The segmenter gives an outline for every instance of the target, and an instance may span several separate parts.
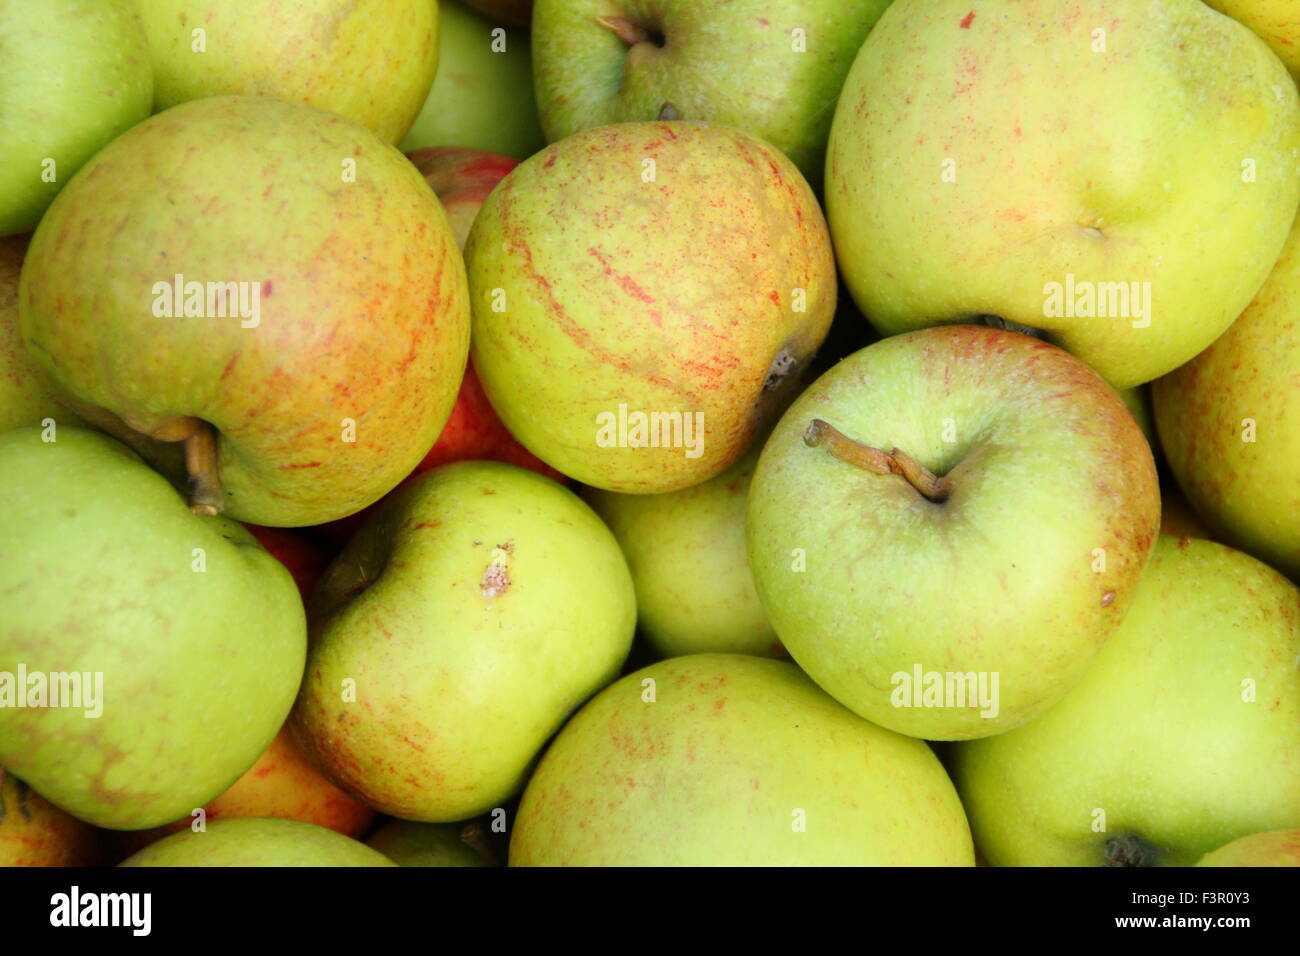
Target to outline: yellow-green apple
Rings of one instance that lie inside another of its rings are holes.
[[[192,513],[176,490],[125,447],[105,435],[75,428],[59,428],[56,442],[43,442],[41,429],[27,428],[0,433],[0,493],[8,507],[0,551],[0,764],[20,777],[55,805],[90,823],[113,829],[142,829],[173,821],[217,796],[250,767],[284,723],[301,678],[307,632],[302,605],[290,575],[238,523],[222,517],[202,518]]]
[[[522,159],[542,148],[546,141],[541,132],[533,89],[529,33],[522,31],[508,31],[452,0],[441,0],[440,9],[438,74],[422,109],[400,145],[403,151],[439,146],[457,146],[503,154]]]
[[[1300,591],[1278,573],[1245,554],[1211,541],[1161,536],[1128,616],[1075,688],[1042,717],[1005,735],[953,745],[951,766],[978,844],[992,865],[1188,865],[1227,842],[1260,831],[1300,825]]]
[[[1203,856],[1195,865],[1199,867],[1300,867],[1300,829],[1286,829],[1259,833],[1239,838]]]
[[[466,0],[468,6],[499,22],[516,27],[526,28],[530,26],[533,4],[533,0]]]
[[[434,442],[451,409],[468,352],[468,303],[463,261],[436,196],[404,156],[363,127],[314,107],[263,97],[215,97],[175,107],[140,124],[99,153],[58,197],[33,237],[19,284],[20,327],[29,350],[60,386],[86,406],[103,409],[116,423],[95,421],[166,467],[182,440],[195,509],[271,526],[312,525],[350,514],[378,499],[409,473]]]
[[[27,351],[19,331],[18,288],[21,268],[28,241],[28,236],[0,237],[0,431],[21,427],[40,425],[50,419],[56,426],[66,424],[81,424],[49,377]]]
[[[300,821],[277,818],[238,818],[213,822],[202,831],[185,831],[174,834],[150,845],[118,865],[125,867],[385,867],[398,865],[366,845],[329,829]]]
[[[475,825],[417,823],[397,819],[386,824],[374,833],[365,843],[403,867],[482,867],[490,864],[473,844],[477,838]]]
[[[743,129],[771,143],[788,156],[814,185],[820,182],[827,138],[837,97],[857,50],[891,0],[647,0],[538,0],[533,18],[534,73],[543,129],[552,142],[593,126],[656,119],[667,102],[682,119],[721,123]]]
[[[400,142],[412,125],[434,81],[438,65],[438,0],[298,0],[290,5],[279,0],[246,0],[234,4],[220,0],[134,0],[144,21],[155,74],[154,107],[160,111],[189,100],[229,94],[260,95],[307,103],[354,120],[393,144]]]
[[[1300,76],[1300,10],[1292,0],[1204,0],[1212,7],[1235,19],[1255,32],[1285,64],[1294,76]]]
[[[792,164],[774,148],[741,131],[701,122],[624,123],[585,131],[551,145],[517,167],[492,191],[475,221],[466,246],[474,321],[471,356],[488,398],[511,433],[528,449],[563,474],[607,491],[666,493],[705,481],[732,465],[788,398],[787,392],[824,338],[834,312],[837,286],[825,223],[811,190]]]
[[[518,161],[508,156],[463,147],[432,147],[409,152],[408,158],[422,174],[437,196],[446,214],[459,246],[463,249],[471,227],[481,207],[497,184],[517,165]]]
[[[100,831],[52,805],[15,776],[0,767],[0,867],[96,866],[100,863],[103,852]]]
[[[1282,64],[1250,31],[1194,0],[1038,0],[981,6],[966,0],[896,0],[862,46],[839,100],[828,146],[826,206],[842,276],[866,316],[884,334],[981,318],[1037,333],[1081,357],[1118,389],[1152,380],[1189,360],[1223,333],[1256,293],[1280,253],[1300,198],[1300,96]]]
[[[597,696],[560,733],[530,780],[516,818],[508,859],[512,866],[596,865],[702,866],[972,866],[973,856],[968,824],[948,776],[929,747],[860,719],[826,695],[791,663],[740,655],[701,654],[668,659],[626,676]]]
[[[1156,423],[1170,469],[1197,512],[1220,540],[1246,551],[1300,580],[1300,227],[1292,232],[1284,253],[1258,295],[1227,332],[1193,360],[1153,384]]]
[[[304,682],[294,712],[294,729],[307,756],[339,785],[370,806],[395,817],[425,822],[462,821],[491,809],[518,792],[537,753],[576,706],[615,677],[629,649],[635,624],[635,599],[631,580],[616,541],[598,517],[571,491],[528,470],[496,462],[460,462],[431,471],[388,502],[348,544],[318,584],[310,609],[313,636]]]
[[[0,237],[31,231],[59,190],[96,151],[115,137],[150,114],[155,85],[143,26],[129,0],[6,0],[0,7],[0,196]]]
[[[902,733],[930,739],[963,739],[1002,733],[1041,714],[1074,685],[1124,616],[1155,541],[1159,520],[1158,478],[1148,444],[1118,395],[1089,366],[1055,346],[1018,333],[973,324],[927,329],[882,340],[845,359],[811,385],[787,411],[765,446],[750,488],[747,532],[750,561],[759,594],[780,639],[796,662],[833,697],[863,717]]]
[[[636,591],[639,629],[658,657],[714,652],[786,657],[755,590],[746,548],[745,527],[747,492],[762,445],[761,440],[722,474],[691,488],[659,495],[631,495],[588,489],[583,496],[612,530],[626,557]]]
[[[308,601],[315,584],[328,565],[330,556],[314,541],[295,530],[246,524],[246,528],[268,552],[280,562],[291,573],[304,604]]]

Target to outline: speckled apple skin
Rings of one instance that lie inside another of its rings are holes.
[[[793,664],[741,655],[703,654],[669,659],[626,676],[590,702],[559,734],[531,779],[517,814],[509,855],[511,866],[973,866],[970,831],[951,781],[931,750],[922,741],[906,738],[860,719],[826,695]],[[646,700],[648,680],[653,686],[653,703]]]
[[[426,454],[451,410],[467,358],[469,326],[464,265],[445,216],[426,181],[401,153],[358,125],[311,107],[264,98],[221,97],[184,104],[140,124],[96,156],[62,192],[33,237],[19,287],[20,325],[29,350],[63,387],[88,404],[103,407],[142,433],[179,416],[196,416],[216,426],[226,515],[270,527],[317,524],[355,512],[394,487]],[[154,317],[154,286],[178,273],[188,280],[262,282],[260,326],[246,329],[238,317]],[[346,182],[344,160],[356,160],[356,182]],[[355,442],[345,441],[345,420],[355,421]],[[127,440],[129,429],[119,423],[113,432]]]
[[[796,374],[823,341],[834,311],[837,286],[827,230],[817,202],[795,167],[775,149],[735,129],[698,123],[627,123],[584,131],[550,146],[513,170],[488,197],[474,224],[465,250],[474,316],[473,361],[485,391],[507,427],[526,448],[567,476],[606,490],[653,494],[691,486],[720,473],[743,453]],[[603,447],[597,442],[599,414],[616,415],[622,402],[629,411],[703,413],[705,441],[700,457],[688,457],[682,447]],[[790,358],[783,383],[764,389],[777,356]]]

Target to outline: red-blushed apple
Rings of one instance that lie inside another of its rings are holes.
[[[560,472],[594,487],[629,493],[663,493],[695,485],[727,469],[771,421],[826,335],[835,308],[836,282],[826,225],[811,190],[791,162],[771,146],[737,129],[694,122],[624,123],[590,129],[553,144],[518,166],[491,192],[474,223],[465,249],[474,318],[471,356],[485,392],[508,429],[525,447]]]
[[[1300,829],[1288,829],[1262,832],[1239,838],[1203,856],[1195,865],[1199,867],[1300,867]]]
[[[193,508],[263,525],[314,525],[356,512],[392,489],[427,453],[450,412],[465,365],[470,330],[464,265],[444,213],[428,184],[403,155],[362,126],[313,107],[264,96],[199,99],[165,111],[136,126],[96,155],[55,200],[33,237],[19,283],[20,328],[28,348],[61,388],[118,421],[104,426],[169,471],[167,444],[183,442]]]
[[[463,249],[471,227],[481,207],[495,186],[518,164],[518,160],[499,154],[461,147],[431,147],[407,153],[408,158],[422,174],[441,202],[459,246]]]
[[[52,805],[15,776],[0,767],[0,867],[96,866],[101,862],[103,847],[100,832],[94,827],[75,818]]]
[[[747,532],[750,561],[758,591],[778,636],[797,663],[834,698],[870,721],[911,736],[951,740],[995,735],[1029,722],[1069,692],[1123,619],[1153,547],[1160,521],[1157,475],[1148,443],[1117,393],[1086,364],[1055,346],[1017,332],[956,324],[883,339],[838,363],[792,404],[764,447],[750,488]]]

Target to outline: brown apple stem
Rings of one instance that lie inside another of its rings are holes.
[[[184,440],[184,451],[186,468],[189,476],[189,507],[196,514],[206,516],[218,515],[222,510],[224,503],[224,493],[221,486],[218,472],[216,431],[209,423],[197,420],[195,427]]]
[[[810,447],[823,447],[835,458],[877,474],[900,474],[919,492],[930,501],[941,502],[947,499],[952,491],[947,477],[939,478],[909,454],[895,447],[888,453],[849,438],[825,421],[814,418],[804,434],[804,443]]]
[[[500,865],[498,857],[486,839],[482,824],[475,820],[465,824],[460,833],[460,840],[477,853],[487,866],[495,867]]]
[[[630,18],[613,15],[597,17],[597,22],[602,26],[612,31],[621,40],[630,47],[650,40],[650,32]]]
[[[670,102],[665,101],[661,106],[657,119],[659,121],[678,121],[682,119],[682,113]]]

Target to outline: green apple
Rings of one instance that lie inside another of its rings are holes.
[[[0,6],[0,160],[0,237],[31,231],[60,189],[95,152],[122,132],[150,115],[154,81],[143,27],[129,0],[5,0]]]
[[[820,182],[827,138],[836,100],[854,55],[891,0],[667,0],[538,0],[533,19],[535,79],[544,132],[552,142],[587,128],[619,122],[656,119],[667,101],[684,119],[709,121],[737,127],[768,141],[788,156],[815,185]]]
[[[1235,19],[1255,32],[1285,64],[1294,76],[1300,76],[1300,14],[1293,0],[1204,0],[1212,7]]]
[[[721,475],[690,488],[661,495],[628,495],[591,489],[584,493],[587,501],[611,528],[626,556],[636,592],[639,628],[658,658],[710,652],[786,657],[755,590],[748,560],[745,532],[747,493],[762,445],[761,440]]]
[[[28,241],[26,236],[0,237],[0,432],[14,428],[39,425],[52,420],[55,426],[80,423],[48,376],[31,357],[23,343],[18,324],[18,287],[21,267]]]
[[[536,753],[577,706],[615,677],[629,649],[635,624],[635,599],[631,580],[616,541],[598,517],[570,491],[532,471],[494,462],[459,462],[430,471],[393,498],[354,536],[317,585],[310,610],[314,640],[293,721],[303,750],[334,781],[368,805],[395,817],[425,822],[463,821],[497,806],[520,790]]]
[[[832,696],[858,714],[894,731],[931,739],[963,739],[1001,733],[1039,716],[1075,684],[1123,617],[1155,541],[1160,514],[1157,477],[1149,446],[1118,395],[1084,363],[1056,347],[1014,332],[971,325],[933,328],[881,340],[839,363],[814,383],[787,411],[764,448],[749,494],[748,544],[756,586],[776,632],[797,663]]]
[[[381,853],[401,866],[414,867],[480,867],[488,865],[483,856],[462,838],[465,828],[458,824],[430,824],[396,820],[385,825],[367,840],[367,845]]]
[[[361,126],[313,107],[264,97],[215,97],[175,107],[140,124],[99,153],[57,198],[32,239],[20,281],[20,326],[29,350],[63,390],[117,422],[94,421],[162,463],[169,442],[184,442],[194,507],[267,526],[309,525],[343,517],[375,501],[407,475],[433,444],[453,405],[468,352],[469,314],[464,264],[443,211],[424,179],[398,151]]]
[[[532,64],[527,31],[508,31],[453,0],[441,0],[438,75],[419,114],[400,146],[404,152],[429,147],[458,146],[507,155],[520,159],[528,157],[546,145],[538,119],[532,83]]]
[[[1119,391],[1121,398],[1138,425],[1152,450],[1153,457],[1159,458],[1161,453],[1154,421],[1149,389],[1145,386],[1137,386]]]
[[[869,320],[884,334],[984,317],[1036,332],[1082,358],[1118,389],[1149,381],[1188,361],[1223,333],[1256,293],[1280,252],[1300,201],[1300,96],[1282,64],[1250,31],[1194,0],[1102,0],[1063,8],[1059,0],[1031,0],[982,8],[968,0],[896,0],[858,53],[837,108],[828,146],[826,208],[843,279]]]
[[[795,167],[775,149],[738,130],[701,123],[625,123],[585,131],[548,147],[515,168],[488,197],[475,222],[465,249],[474,318],[472,361],[487,395],[508,429],[528,450],[559,471],[588,485],[619,492],[662,493],[686,488],[717,475],[738,459],[781,404],[825,336],[834,311],[837,284],[825,224],[813,195]]]
[[[953,746],[952,768],[978,844],[992,865],[1188,865],[1231,840],[1260,831],[1300,825],[1300,591],[1279,574],[1249,556],[1211,541],[1161,536],[1128,616],[1077,686],[1044,716],[1008,734]]]
[[[323,827],[295,820],[276,818],[240,818],[210,822],[203,831],[182,831],[151,844],[119,864],[123,867],[387,867],[398,865],[364,844]]]
[[[468,6],[497,21],[514,27],[529,28],[531,21],[533,0],[466,0]]]
[[[181,495],[130,451],[105,435],[73,428],[59,428],[56,442],[43,442],[41,429],[27,428],[0,433],[0,494],[6,503],[5,533],[0,538],[0,764],[20,777],[55,805],[85,821],[112,829],[140,829],[168,823],[204,805],[238,778],[266,749],[290,710],[302,674],[306,632],[302,603],[290,574],[239,524],[221,517],[203,519],[189,512]]]
[[[1203,856],[1195,865],[1199,867],[1300,867],[1300,829],[1286,829],[1254,834],[1239,838]]]
[[[1197,513],[1208,522],[1216,538],[1250,553],[1300,580],[1300,229],[1295,229],[1282,256],[1255,300],[1221,338],[1190,362],[1155,382],[1152,388],[1156,420],[1169,466]]]
[[[517,815],[509,853],[511,866],[608,865],[675,866],[972,866],[974,861],[967,821],[948,776],[929,747],[858,718],[822,692],[793,664],[741,655],[703,654],[669,659],[626,676],[596,697],[564,728],[532,776]]]
[[[400,142],[412,125],[434,81],[438,65],[438,0],[296,0],[291,4],[276,0],[134,0],[143,18],[155,72],[154,108],[159,111],[190,100],[229,94],[262,95],[311,104],[351,119],[393,144]]]

